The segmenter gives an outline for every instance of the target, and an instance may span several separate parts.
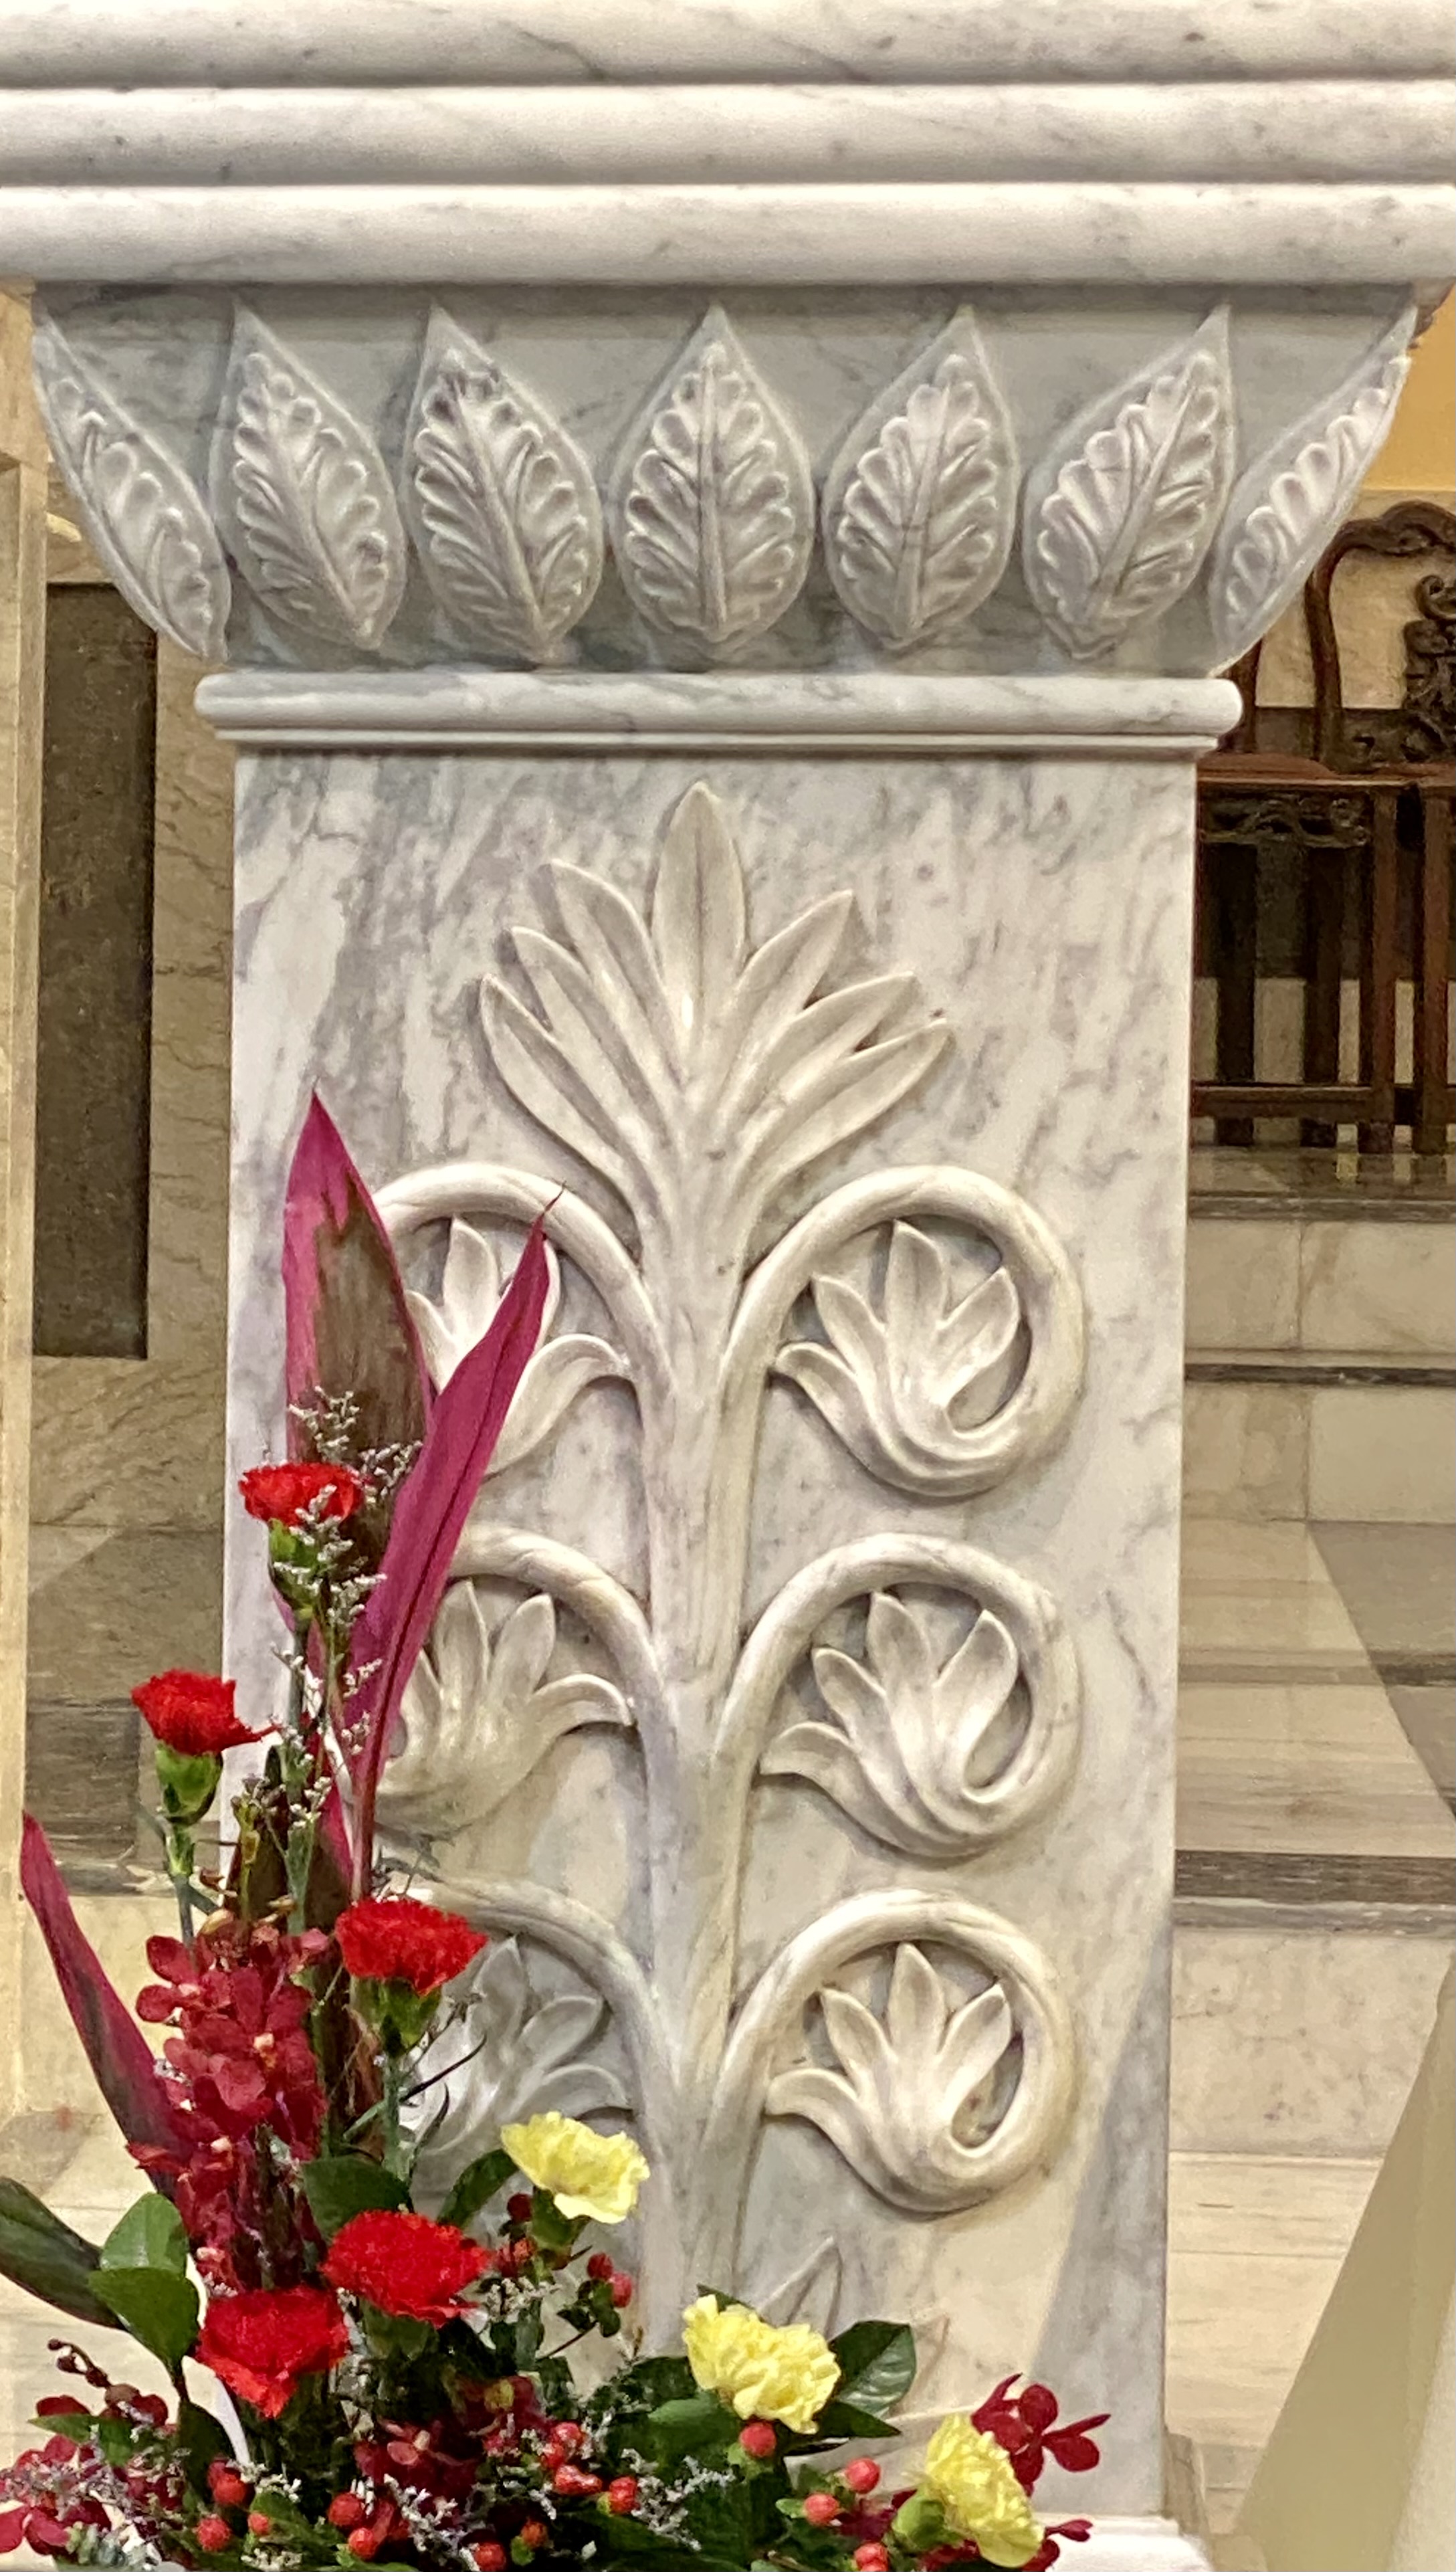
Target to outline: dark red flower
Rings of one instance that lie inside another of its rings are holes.
[[[412,1898],[368,1899],[355,1903],[340,1914],[334,1932],[345,1967],[355,1978],[407,1984],[418,1997],[426,1996],[460,1973],[489,1942],[462,1918]]]
[[[246,1730],[235,1717],[236,1683],[216,1676],[175,1669],[154,1676],[132,1691],[133,1700],[158,1741],[184,1756],[220,1755],[233,1748],[249,1745],[261,1737]]]
[[[41,2447],[23,2452],[11,2467],[0,2471],[0,2555],[25,2544],[40,2553],[64,2558],[70,2554],[72,2533],[86,2527],[106,2529],[109,2523],[107,2512],[96,2499],[86,2496],[73,2469],[79,2451],[72,2439],[56,2434]]]
[[[271,2419],[281,2412],[304,2376],[328,2371],[348,2352],[348,2326],[336,2296],[325,2288],[304,2284],[278,2289],[264,2289],[212,2300],[195,2350],[198,2360],[212,2369],[232,2392]]]
[[[1081,2543],[1088,2541],[1093,2533],[1092,2522],[1084,2518],[1076,2518],[1048,2527],[1045,2532],[1042,2546],[1025,2568],[1025,2572],[1052,2572],[1052,2568],[1061,2560],[1061,2548],[1058,2540]]]
[[[379,2211],[362,2213],[345,2224],[334,2238],[321,2273],[335,2286],[360,2295],[388,2314],[421,2319],[441,2326],[460,2313],[462,2291],[486,2271],[487,2251],[454,2228],[412,2213]]]
[[[223,2138],[241,2140],[265,2125],[303,2159],[317,2151],[323,2112],[322,2088],[307,2029],[313,1999],[296,1977],[327,1951],[327,1941],[317,1931],[289,1938],[270,1923],[227,1922],[200,1933],[191,1947],[176,1938],[156,1937],[148,1942],[148,1961],[160,1980],[139,1994],[136,2014],[148,2024],[171,2024],[178,2031],[163,2048],[177,2080],[172,2092],[185,2124],[203,2149]]]
[[[239,1488],[248,1515],[259,1521],[296,1528],[308,1513],[315,1519],[342,1521],[352,1516],[367,1499],[363,1481],[349,1469],[340,1465],[298,1462],[253,1468],[242,1476]]]
[[[974,2427],[996,2438],[1006,2451],[1024,2491],[1032,2491],[1049,2454],[1064,2471],[1091,2471],[1100,2461],[1100,2451],[1090,2433],[1104,2424],[1111,2414],[1090,2415],[1070,2423],[1058,2423],[1058,2400],[1047,2386],[1030,2382],[1019,2397],[1010,2393],[1017,2379],[1014,2374],[1002,2380],[971,2417]]]

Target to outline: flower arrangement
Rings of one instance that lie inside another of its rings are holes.
[[[292,1455],[243,1476],[243,1504],[265,1529],[271,1583],[287,1621],[287,1704],[273,1720],[240,1718],[233,1681],[174,1669],[135,1691],[154,1740],[163,1838],[181,1933],[149,1941],[150,1981],[130,2014],[83,1937],[42,1832],[26,1822],[22,1879],[103,2094],[150,2186],[99,2246],[82,2239],[15,2181],[0,2178],[0,2269],[88,2331],[127,2332],[164,2370],[171,2396],[140,2391],[68,2338],[51,2343],[67,2388],[38,2405],[39,2444],[0,2474],[0,2553],[21,2545],[76,2561],[286,2572],[370,2562],[471,2572],[625,2561],[750,2572],[909,2572],[973,2562],[1044,2571],[1089,2522],[1041,2523],[1030,2499],[1046,2461],[1075,2472],[1096,2465],[1098,2417],[1063,2423],[1048,2389],[1007,2378],[972,2415],[943,2421],[913,2479],[862,2448],[888,2442],[916,2366],[908,2327],[864,2319],[829,2339],[800,2321],[774,2324],[727,2293],[704,2289],[682,2315],[682,2351],[643,2353],[634,2324],[634,2282],[602,2236],[629,2221],[652,2174],[637,2144],[551,2110],[503,2127],[498,2143],[457,2171],[442,2203],[414,2204],[422,2139],[439,2150],[433,2047],[462,2009],[455,1987],[487,1942],[477,1925],[396,1885],[374,1835],[378,1787],[405,1687],[441,1600],[463,1526],[539,1329],[548,1275],[538,1226],[484,1336],[437,1397],[429,1393],[403,1288],[377,1209],[316,1101],[293,1161],[283,1241]],[[228,1756],[250,1763],[232,1795],[233,1832],[220,1866],[200,1863],[199,1836],[220,1800]],[[160,2059],[142,2029],[166,2029]]]

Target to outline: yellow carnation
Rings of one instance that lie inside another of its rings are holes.
[[[619,2224],[634,2212],[641,2184],[650,2176],[649,2167],[637,2145],[625,2133],[604,2137],[582,2123],[553,2110],[502,2129],[502,2146],[533,2186],[549,2193],[564,2216],[591,2218],[605,2224]]]
[[[1044,2533],[1000,2443],[962,2417],[951,2416],[936,2431],[928,2447],[921,2489],[941,2507],[953,2532],[976,2543],[992,2564],[1013,2568],[1026,2565],[1040,2549]]]
[[[772,2326],[742,2304],[720,2307],[715,2296],[704,2295],[689,2307],[684,2316],[684,2340],[690,2366],[698,2385],[721,2395],[741,2417],[777,2420],[799,2433],[810,2432],[839,2379],[839,2367],[824,2338],[806,2325]]]

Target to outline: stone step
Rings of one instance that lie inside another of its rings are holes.
[[[1334,1201],[1290,1195],[1236,1197],[1193,1196],[1188,1237],[1187,1343],[1201,1354],[1294,1352],[1322,1358],[1366,1355],[1394,1365],[1405,1359],[1456,1358],[1456,1223],[1450,1203],[1431,1198]]]
[[[1202,1347],[1189,1351],[1185,1398],[1184,1505],[1188,1515],[1252,1520],[1347,1520],[1396,1524],[1448,1524],[1456,1517],[1456,1355],[1350,1349],[1320,1351],[1258,1346],[1238,1351]]]

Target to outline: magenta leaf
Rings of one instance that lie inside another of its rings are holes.
[[[311,1100],[293,1155],[285,1196],[282,1260],[285,1314],[285,1370],[290,1454],[312,1460],[307,1434],[292,1416],[291,1406],[309,1408],[319,1396],[351,1396],[357,1407],[359,1449],[416,1445],[424,1436],[433,1397],[429,1376],[388,1234],[376,1206],[329,1115],[315,1094]],[[381,1553],[388,1530],[382,1522],[374,1533]]]
[[[174,2153],[191,2149],[186,2135],[173,2113],[151,2049],[83,1933],[43,1829],[29,1814],[22,1825],[21,1886],[41,1929],[67,2007],[107,2105],[129,2144]]]
[[[355,1668],[379,1664],[367,1686],[368,1726],[355,1762],[354,1886],[357,1897],[371,1889],[376,1792],[404,1691],[443,1596],[454,1552],[517,1388],[539,1335],[549,1280],[543,1230],[538,1220],[488,1330],[437,1398],[419,1458],[397,1495],[390,1534],[377,1583],[354,1629],[350,1655]]]

